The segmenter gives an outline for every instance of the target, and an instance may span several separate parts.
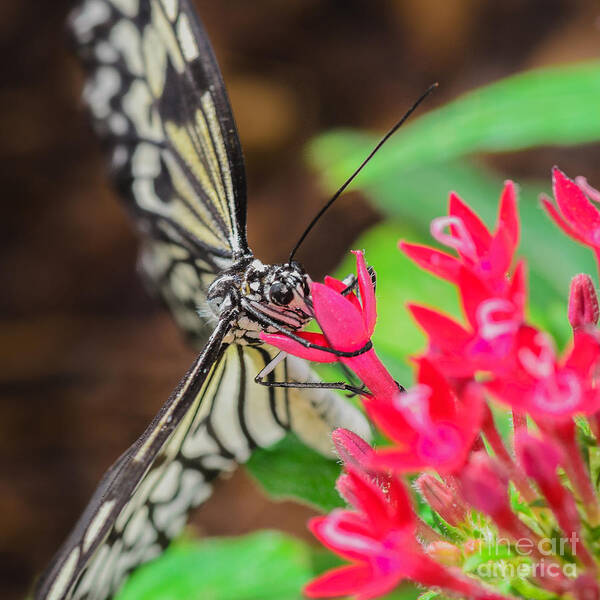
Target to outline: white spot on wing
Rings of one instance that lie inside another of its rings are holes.
[[[112,167],[116,169],[120,168],[127,162],[128,156],[128,152],[125,146],[121,145],[117,145],[114,149],[112,157]]]
[[[209,435],[205,426],[204,426],[194,433],[188,433],[181,448],[183,455],[189,458],[196,458],[208,454],[215,454],[219,452],[219,448],[215,441]]]
[[[133,546],[143,530],[148,524],[148,506],[144,505],[133,515],[124,532],[123,537],[124,541],[127,546]]]
[[[150,501],[154,503],[167,501],[174,497],[177,490],[182,469],[181,463],[173,461],[168,467],[162,477],[157,484],[150,497]]]
[[[250,434],[259,446],[266,447],[281,439],[285,433],[284,429],[275,421],[271,411],[269,388],[258,385],[250,378],[246,384],[246,403],[244,413],[244,418]],[[247,363],[246,370],[254,375],[262,368],[263,363],[254,362],[254,351],[250,350],[243,353]],[[275,379],[279,381],[283,380],[284,376],[280,369],[275,371]],[[276,397],[285,395],[278,390],[275,392]]]
[[[143,37],[142,48],[146,69],[147,78],[153,95],[157,98],[162,93],[166,74],[166,49],[162,41],[152,26],[147,26],[144,31]]]
[[[105,66],[98,69],[94,78],[84,87],[83,97],[90,107],[94,116],[99,119],[106,118],[112,111],[110,104],[110,100],[119,90],[121,83],[121,79],[117,70],[111,67]]]
[[[144,137],[153,141],[161,141],[163,138],[160,119],[153,104],[153,99],[147,84],[140,80],[135,80],[131,85],[128,91],[123,98],[122,105],[125,113],[133,123],[140,137]]]
[[[132,173],[135,178],[153,178],[158,176],[160,172],[160,154],[157,147],[149,143],[141,142],[136,148],[132,157]]]
[[[104,598],[113,591],[113,586],[117,583],[115,575],[115,569],[120,556],[123,545],[122,540],[117,539],[111,548],[108,556],[104,564],[104,568],[100,570],[99,576],[99,580],[95,589],[97,599],[98,598]]]
[[[227,449],[232,452],[238,462],[245,462],[250,454],[246,438],[240,426],[238,415],[238,405],[239,387],[241,374],[239,358],[236,352],[230,352],[225,367],[220,387],[216,396],[213,401],[211,420],[216,436]]]
[[[195,60],[199,55],[199,49],[193,34],[188,17],[184,12],[179,17],[177,23],[177,36],[184,56],[187,61]]]
[[[164,9],[170,21],[174,21],[177,15],[178,4],[178,0],[161,0]]]
[[[109,126],[112,132],[117,135],[123,135],[127,132],[128,128],[128,123],[126,118],[120,113],[114,113],[109,117],[108,122]]]
[[[99,532],[102,528],[110,514],[111,511],[115,503],[115,499],[103,503],[91,521],[86,531],[83,542],[83,551],[87,552],[90,547],[96,539]]]
[[[91,30],[95,27],[105,22],[110,17],[110,11],[106,3],[100,0],[88,0],[74,15],[70,23],[72,28],[80,42],[85,43],[91,39]]]
[[[177,519],[182,515],[187,515],[188,510],[194,505],[195,496],[201,491],[205,484],[205,480],[199,472],[192,470],[187,470],[182,473],[179,492],[172,502],[155,507],[154,512],[154,521],[157,528],[165,532],[176,518]]]
[[[110,33],[110,41],[113,45],[122,55],[129,70],[138,77],[143,75],[144,71],[144,66],[141,51],[141,36],[139,31],[135,25],[129,20],[123,19],[114,25]]]
[[[111,0],[112,4],[116,6],[119,10],[129,17],[134,17],[137,15],[139,8],[139,0]]]
[[[84,598],[91,589],[96,587],[95,584],[96,579],[103,566],[110,549],[108,545],[105,544],[100,547],[91,560],[89,565],[75,591],[74,598]]]
[[[57,600],[62,599],[67,591],[68,585],[74,573],[80,554],[79,547],[75,547],[71,552],[65,561],[47,596],[46,600]]]
[[[101,62],[112,63],[118,61],[119,55],[115,48],[105,41],[101,40],[96,44],[95,48],[95,52],[97,59]]]

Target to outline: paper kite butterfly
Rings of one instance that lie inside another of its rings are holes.
[[[209,41],[189,0],[82,0],[69,21],[88,77],[83,96],[108,157],[113,178],[142,237],[139,268],[170,309],[177,323],[202,352],[144,433],[105,473],[87,508],[37,584],[36,600],[88,599],[103,600],[114,596],[131,570],[158,556],[184,526],[190,509],[204,502],[211,493],[211,479],[247,460],[254,448],[272,445],[291,429],[308,445],[324,453],[330,453],[329,433],[334,426],[343,426],[368,436],[368,426],[362,414],[343,398],[325,387],[302,360],[280,354],[260,342],[259,331],[285,331],[291,336],[312,318],[308,275],[296,261],[267,266],[254,257],[246,241],[246,188],[243,158],[230,105]],[[263,386],[254,380],[259,372]]]

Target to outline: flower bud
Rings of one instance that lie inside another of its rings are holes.
[[[445,541],[441,540],[433,542],[426,547],[427,554],[442,565],[451,567],[458,566],[462,563],[462,559],[461,550],[455,545]]]
[[[586,574],[577,578],[574,582],[571,590],[573,595],[576,600],[600,600],[600,591],[595,579],[592,575]]]
[[[508,478],[502,467],[488,456],[484,450],[473,454],[470,461],[460,474],[462,486],[462,491],[467,501],[477,509],[486,513],[493,517],[509,508],[508,493]]]
[[[342,428],[337,428],[332,432],[331,437],[336,449],[338,455],[345,465],[349,464],[357,468],[362,471],[366,471],[371,456],[374,452],[370,445],[359,436],[352,431]]]
[[[473,538],[468,540],[462,545],[462,549],[463,553],[467,558],[479,552],[482,548],[483,544],[481,539],[475,539]]]
[[[586,326],[594,326],[598,323],[599,313],[598,299],[593,282],[590,276],[582,273],[577,275],[572,279],[571,284],[568,311],[568,318],[574,332]]]
[[[466,519],[466,511],[464,506],[453,491],[444,483],[431,474],[425,473],[418,477],[415,483],[417,489],[428,504],[435,511],[447,522],[453,526],[457,526]]]

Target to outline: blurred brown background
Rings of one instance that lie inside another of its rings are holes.
[[[0,380],[0,598],[19,598],[68,532],[106,467],[141,432],[189,364],[194,354],[182,344],[171,322],[146,295],[135,273],[136,239],[106,179],[98,147],[78,102],[83,77],[64,40],[63,25],[70,3],[65,0],[0,2],[0,163],[2,203],[0,270],[1,297]],[[339,125],[378,129],[388,127],[432,80],[442,84],[427,108],[441,104],[463,91],[529,67],[599,56],[599,5],[594,1],[558,0],[388,0],[253,0],[196,1],[214,44],[231,97],[247,159],[249,187],[249,239],[258,256],[267,261],[280,261],[325,198],[302,165],[302,144],[314,134]],[[238,472],[193,519],[200,532],[231,535],[260,527],[281,527],[304,536],[304,521],[310,510],[289,503],[269,504],[244,474]],[[361,197],[351,193],[332,210],[300,253],[303,261],[315,278],[333,268],[356,234],[379,218]],[[493,160],[515,178],[526,175],[546,176],[552,163],[598,178],[597,159],[587,149],[532,152]]]

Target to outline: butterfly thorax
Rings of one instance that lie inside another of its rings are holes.
[[[272,332],[278,331],[277,326],[296,331],[301,329],[313,318],[312,305],[310,298],[310,279],[299,263],[266,265],[251,255],[237,260],[232,267],[222,272],[209,287],[207,298],[209,306],[217,318],[221,318],[225,313],[231,313],[233,320],[231,329],[224,342],[257,345],[262,343],[259,336],[261,331]]]

